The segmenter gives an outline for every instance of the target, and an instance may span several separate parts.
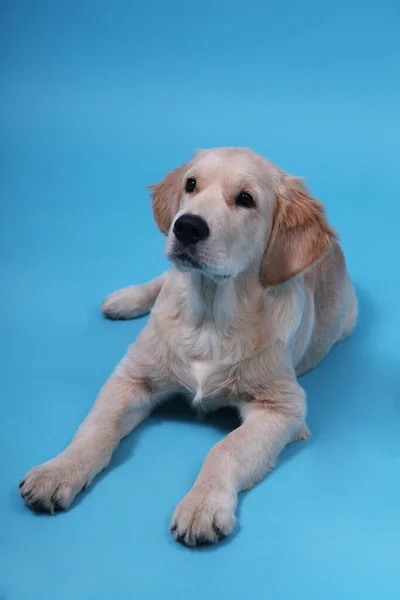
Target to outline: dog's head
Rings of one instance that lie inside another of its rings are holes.
[[[263,285],[273,285],[281,283],[305,270],[320,259],[335,238],[335,233],[327,223],[322,205],[310,196],[299,178],[294,178],[251,150],[234,148],[222,148],[197,152],[191,160],[165,177],[163,181],[151,186],[155,219],[161,231],[167,234],[167,255],[181,271],[198,271],[215,280],[236,276],[245,271],[257,271]]]

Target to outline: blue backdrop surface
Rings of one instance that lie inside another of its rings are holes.
[[[1,123],[0,188],[0,408],[1,412],[0,515],[0,598],[58,600],[222,598],[399,599],[400,511],[399,307],[400,5],[394,0],[321,0],[162,2],[59,0],[1,1],[0,30]],[[162,237],[155,228],[145,187],[188,158],[194,149],[222,145],[250,146],[294,174],[305,176],[315,195],[325,201],[331,222],[338,230],[360,301],[359,327],[352,338],[335,349],[318,369],[301,379],[309,397],[309,424],[314,437],[285,451],[277,469],[255,489],[241,497],[237,533],[218,547],[189,550],[173,542],[167,527],[174,507],[191,485],[209,448],[234,425],[227,416],[200,423],[179,403],[157,415],[121,445],[107,473],[63,515],[37,516],[24,507],[17,494],[17,482],[27,470],[63,449],[94,400],[97,391],[146,321],[107,323],[97,309],[104,295],[119,287],[148,280],[166,268]]]

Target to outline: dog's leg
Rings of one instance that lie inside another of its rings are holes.
[[[133,319],[146,314],[151,310],[165,281],[166,273],[145,284],[137,286],[130,286],[116,291],[111,294],[103,301],[101,309],[105,316],[111,319]]]
[[[294,381],[285,386],[285,393],[276,391],[263,401],[245,404],[241,408],[243,424],[213,447],[207,456],[199,475],[192,488],[177,507],[173,515],[170,527],[175,539],[191,546],[201,543],[214,543],[233,530],[235,523],[235,512],[238,492],[251,488],[255,483],[263,478],[268,471],[272,469],[279,454],[284,447],[292,438],[304,421],[305,413],[305,395],[301,387]]]
[[[155,403],[151,396],[146,379],[141,377],[133,377],[121,364],[103,387],[92,409],[81,425],[69,446],[55,458],[29,471],[20,484],[21,495],[29,506],[35,510],[52,513],[56,510],[66,509],[80,491],[88,486],[96,475],[107,466],[120,440],[139,424],[149,413]]]

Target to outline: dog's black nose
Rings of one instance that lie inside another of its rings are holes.
[[[182,244],[186,246],[195,244],[208,238],[210,234],[209,228],[205,220],[201,217],[197,215],[187,213],[179,217],[175,222],[173,230],[176,237]]]

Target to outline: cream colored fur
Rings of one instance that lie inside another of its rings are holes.
[[[309,196],[302,184],[268,161],[249,150],[218,149],[199,152],[191,161],[153,187],[154,216],[167,237],[167,253],[174,264],[169,272],[149,283],[113,292],[103,303],[103,310],[110,318],[133,318],[151,311],[149,322],[102,389],[91,411],[78,430],[70,445],[57,457],[31,470],[21,483],[21,493],[27,504],[35,509],[51,512],[68,508],[78,492],[85,488],[108,463],[120,440],[149,415],[154,406],[172,393],[184,392],[193,404],[206,411],[225,405],[236,407],[243,423],[211,449],[192,488],[178,505],[172,517],[171,530],[176,539],[190,546],[203,542],[214,542],[233,531],[238,492],[253,486],[274,466],[279,454],[288,442],[308,438],[305,392],[295,377],[317,365],[334,344],[350,333],[356,322],[357,302],[335,234],[327,224],[320,204]],[[185,211],[202,216],[209,225],[212,234],[198,249],[199,268],[189,268],[175,254],[174,222]],[[243,187],[256,199],[256,207],[249,209],[235,206],[235,198]],[[194,176],[198,187],[194,195],[185,193],[185,180]]]

